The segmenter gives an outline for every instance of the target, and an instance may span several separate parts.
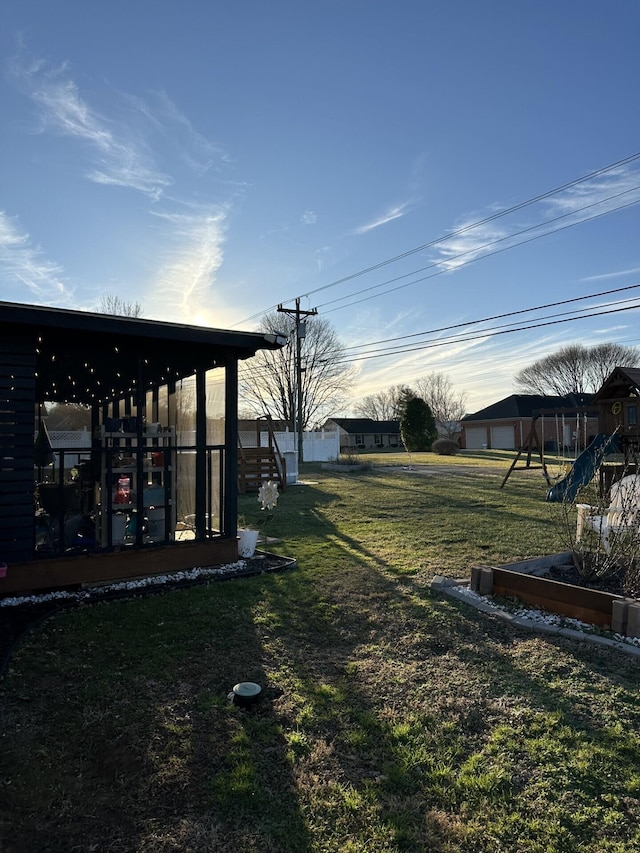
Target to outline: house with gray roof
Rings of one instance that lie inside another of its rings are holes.
[[[598,411],[592,404],[594,394],[571,394],[563,396],[528,395],[513,394],[472,414],[465,415],[461,421],[462,433],[462,447],[468,450],[479,449],[495,449],[514,450],[523,447],[535,420],[540,441],[543,447],[550,451],[563,448],[572,449],[577,445],[582,448],[598,430]]]
[[[331,418],[324,425],[325,430],[338,430],[340,438],[340,451],[344,452],[364,450],[379,450],[392,448],[403,449],[403,445],[400,433],[400,425],[398,421],[377,421],[370,418]]]

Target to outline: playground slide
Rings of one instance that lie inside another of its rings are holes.
[[[597,434],[587,448],[577,457],[568,474],[554,485],[549,491],[545,499],[549,502],[573,501],[579,489],[589,483],[595,474],[605,454],[619,452],[619,444],[617,435]]]

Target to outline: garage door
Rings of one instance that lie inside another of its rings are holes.
[[[476,428],[465,427],[465,441],[466,449],[481,449],[486,446],[487,438],[487,432],[485,427],[474,427]]]
[[[512,426],[491,427],[491,447],[494,449],[506,449],[510,450],[515,449],[515,440],[514,427]]]

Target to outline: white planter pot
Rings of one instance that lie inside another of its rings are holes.
[[[241,557],[248,558],[254,555],[258,539],[259,531],[248,529],[240,529],[238,532],[238,555]]]

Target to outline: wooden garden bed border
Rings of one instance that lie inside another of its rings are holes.
[[[548,612],[571,618],[625,635],[640,636],[640,600],[565,583],[536,575],[554,560],[558,562],[564,555],[556,555],[552,558],[542,558],[517,564],[511,567],[473,566],[470,588],[478,594],[514,598]]]

